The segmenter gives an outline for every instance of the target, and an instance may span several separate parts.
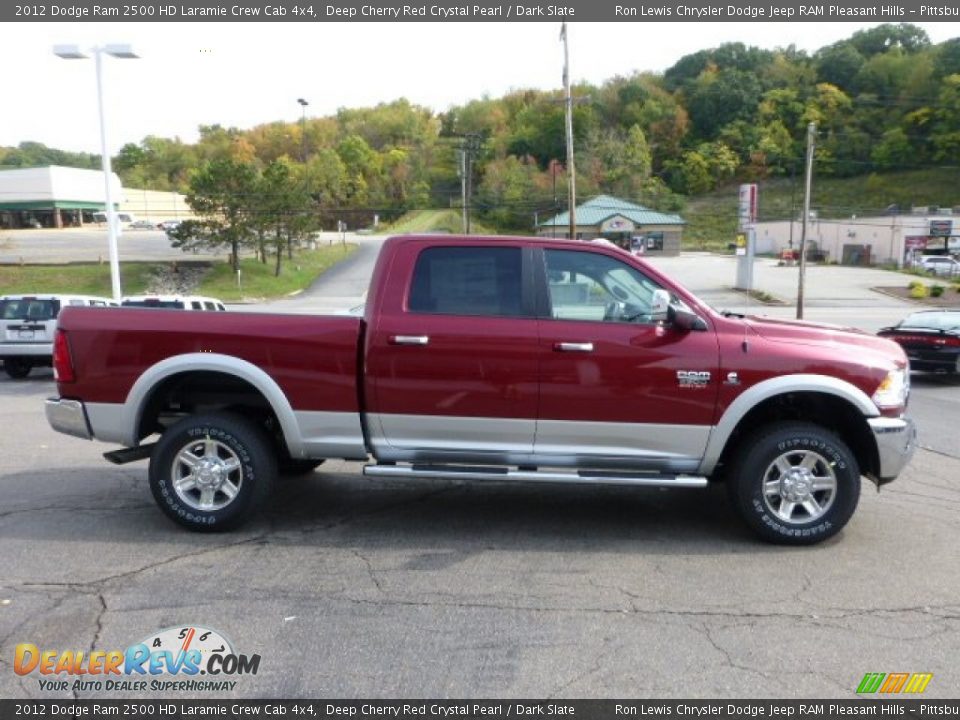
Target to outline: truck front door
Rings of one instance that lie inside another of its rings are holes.
[[[540,410],[534,451],[543,465],[552,462],[582,466],[638,467],[676,472],[693,472],[698,466],[711,429],[718,393],[718,346],[715,331],[683,330],[652,315],[653,292],[661,286],[612,251],[546,248],[535,252],[540,256],[540,351],[541,363]],[[671,301],[678,304],[682,301],[674,294]]]

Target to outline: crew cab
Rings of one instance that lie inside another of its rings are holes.
[[[61,314],[53,353],[59,396],[46,401],[47,420],[59,432],[127,446],[105,455],[116,463],[149,457],[149,485],[159,506],[171,519],[193,530],[220,530],[238,525],[260,506],[278,472],[308,470],[328,457],[365,461],[364,474],[385,478],[434,478],[699,488],[722,481],[742,518],[762,539],[789,544],[812,544],[843,529],[858,504],[862,475],[879,485],[893,480],[911,459],[916,427],[905,414],[909,391],[908,361],[898,344],[857,330],[718,313],[642,259],[607,243],[513,237],[401,236],[386,240],[375,266],[362,317],[169,312],[126,308],[102,311],[68,308]]]

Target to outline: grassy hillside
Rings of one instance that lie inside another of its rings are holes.
[[[423,210],[408,212],[383,231],[394,234],[437,232],[446,232],[454,234],[462,233],[462,217],[460,211],[453,209],[444,209],[440,210]],[[478,223],[475,219],[471,218],[471,234],[496,234],[496,230]]]
[[[899,205],[901,212],[909,212],[911,206],[930,205],[949,207],[960,204],[960,169],[937,168],[879,175],[873,174],[850,178],[814,177],[811,208],[824,218],[844,218],[880,214],[892,204]],[[691,198],[682,214],[689,224],[684,232],[684,249],[724,250],[735,239],[738,184],[733,184],[707,194]],[[784,220],[801,215],[803,202],[803,177],[770,179],[759,183],[759,220]]]

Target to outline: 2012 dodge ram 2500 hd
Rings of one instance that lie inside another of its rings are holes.
[[[879,485],[896,478],[914,451],[915,425],[904,416],[909,390],[908,360],[897,344],[854,330],[717,313],[641,259],[603,243],[502,237],[405,236],[387,239],[377,260],[363,317],[164,312],[160,310],[64,308],[53,352],[60,397],[46,401],[49,422],[59,432],[128,446],[105,455],[116,463],[150,456],[149,483],[158,505],[173,520],[195,530],[219,530],[237,525],[259,506],[278,472],[310,470],[327,457],[369,461],[363,472],[379,477],[432,477],[684,487],[701,487],[722,479],[744,521],[764,539],[793,544],[810,544],[837,534],[856,510],[862,474]],[[140,444],[159,433],[156,444]]]

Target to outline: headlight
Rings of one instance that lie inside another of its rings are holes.
[[[905,407],[909,394],[909,380],[908,369],[897,369],[889,372],[880,384],[871,398],[880,410]]]

